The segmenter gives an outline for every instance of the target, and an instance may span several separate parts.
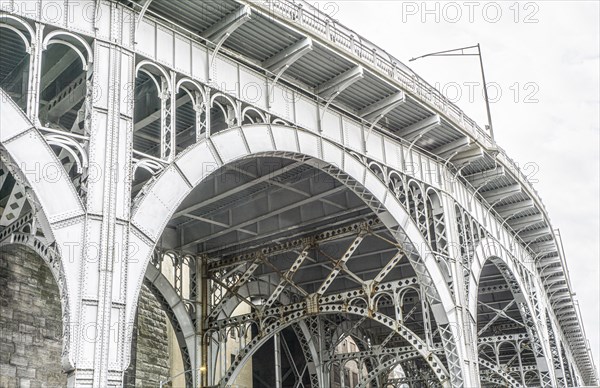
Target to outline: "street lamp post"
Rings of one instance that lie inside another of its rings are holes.
[[[408,60],[411,62],[423,58],[433,56],[477,56],[479,57],[481,72],[483,83],[484,96],[486,105],[487,116],[488,120],[488,126],[491,138],[494,139],[493,127],[492,123],[490,106],[486,81],[482,57],[480,46],[480,44],[476,45],[449,50],[441,51],[427,54]],[[477,47],[477,53],[465,53],[464,51],[469,49],[473,49]]]
[[[189,369],[191,370],[186,370],[166,380],[163,380],[159,381],[159,388],[162,388],[167,384],[172,381],[176,378],[180,376],[194,371],[193,369]]]

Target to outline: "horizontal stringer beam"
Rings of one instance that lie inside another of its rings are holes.
[[[412,141],[423,136],[429,132],[441,126],[441,117],[437,114],[435,114],[422,120],[398,131],[397,135],[407,140],[408,141]]]
[[[332,229],[321,231],[313,235],[270,245],[244,254],[218,259],[209,263],[208,268],[209,272],[214,272],[246,262],[255,260],[260,257],[267,258],[276,255],[296,250],[300,250],[309,245],[315,246],[321,244],[331,241],[355,235],[361,230],[373,230],[381,227],[381,222],[377,217],[366,221],[357,222]]]
[[[494,168],[477,173],[469,175],[463,177],[470,182],[473,187],[477,188],[484,185],[495,181],[506,176],[504,166],[499,165]]]
[[[210,69],[212,69],[214,61],[223,43],[240,27],[251,19],[251,8],[249,5],[245,5],[237,10],[224,17],[224,18],[207,29],[203,34],[206,39],[215,43],[215,48],[210,59],[210,65],[209,72],[213,72]]]
[[[383,117],[397,107],[403,104],[406,100],[406,97],[403,91],[399,91],[392,94],[358,111],[358,115],[362,118],[370,122],[374,125]]]
[[[484,152],[482,148],[476,144],[468,137],[464,137],[449,143],[433,150],[432,153],[437,155],[444,159],[448,160],[456,166],[463,166],[474,162],[484,157]]]
[[[525,200],[501,206],[495,207],[495,211],[501,216],[505,218],[508,217],[512,217],[518,215],[518,214],[529,210],[535,207],[534,201],[530,199]]]
[[[328,101],[331,100],[353,84],[364,78],[364,70],[362,66],[356,66],[323,83],[316,88],[316,93],[321,97]]]
[[[251,16],[251,10],[250,6],[246,5],[231,13],[226,16],[221,20],[213,25],[202,33],[205,38],[214,42],[219,42],[233,33],[238,28],[246,22],[250,20]]]
[[[507,186],[482,192],[481,194],[489,204],[493,204],[511,196],[522,193],[522,188],[520,184],[514,184]]]
[[[313,50],[313,40],[307,37],[298,41],[290,46],[262,62],[262,67],[273,73],[278,75],[278,76],[300,58]]]

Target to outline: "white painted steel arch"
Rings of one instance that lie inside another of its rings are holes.
[[[225,164],[250,157],[274,155],[291,158],[302,157],[306,163],[321,169],[331,166],[343,172],[372,195],[382,208],[376,213],[388,228],[393,231],[401,244],[408,243],[415,247],[426,247],[427,243],[403,207],[380,179],[369,169],[338,144],[309,132],[289,127],[274,125],[253,125],[227,130],[211,136],[209,140],[202,141],[191,147],[178,157],[173,164],[166,168],[159,177],[145,189],[143,197],[138,200],[132,216],[132,224],[152,241],[157,241],[167,223],[179,205],[188,194],[214,171]],[[431,283],[437,289],[428,291],[439,299],[440,307],[432,307],[437,322],[443,324],[454,321],[454,306],[451,295],[443,275],[434,256],[425,250],[421,255],[430,281],[423,279],[423,283]],[[152,247],[149,243],[145,249],[138,251],[136,256],[139,268],[149,261]],[[128,273],[128,283],[140,285],[143,278],[138,271],[133,270]],[[131,321],[135,312],[130,310],[127,315]],[[458,328],[450,326],[454,332]],[[412,247],[407,251],[415,251]]]
[[[193,323],[183,302],[167,278],[153,265],[149,264],[145,273],[146,280],[156,289],[167,304],[173,316],[168,313],[170,319],[175,319],[181,331],[182,338],[177,338],[178,341],[184,341],[184,343],[179,343],[180,348],[186,347],[190,358],[190,365],[195,365],[196,361],[195,359],[196,355],[195,349],[197,345],[195,335],[196,331]]]
[[[81,227],[74,225],[84,213],[83,206],[60,162],[42,135],[29,120],[23,112],[4,91],[0,89],[0,149],[4,163],[26,189],[30,202],[36,209],[36,217],[41,225],[48,243],[54,242],[64,273],[65,290],[79,290],[79,273],[82,263],[77,247],[84,241]],[[69,348],[63,361],[64,370],[69,370],[75,367],[71,356],[74,349]],[[75,292],[65,292],[66,306],[75,306],[79,303]],[[65,324],[72,325],[77,319],[77,309],[65,313],[71,320]],[[68,347],[74,343],[67,340]]]

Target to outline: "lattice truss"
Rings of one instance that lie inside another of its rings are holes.
[[[256,350],[274,335],[289,326],[307,326],[305,330],[316,333],[301,341],[317,341],[308,347],[321,358],[323,379],[331,373],[333,362],[322,358],[327,353],[329,358],[335,357],[336,343],[349,336],[359,338],[365,349],[404,346],[407,354],[396,354],[398,360],[376,370],[374,359],[364,359],[359,365],[370,365],[370,374],[364,376],[364,385],[403,361],[429,354],[427,360],[434,377],[447,373],[438,355],[430,353],[434,346],[434,341],[441,342],[437,330],[425,334],[433,324],[426,304],[421,299],[417,279],[413,277],[392,281],[389,276],[404,257],[402,249],[396,249],[382,268],[360,268],[361,245],[366,239],[381,240],[382,248],[393,249],[396,245],[380,234],[375,220],[352,225],[288,244],[233,258],[228,262],[215,261],[208,271],[222,276],[212,280],[228,290],[225,298],[215,298],[211,310],[207,334],[211,339],[214,357],[228,353],[227,345],[232,343],[222,339],[237,329],[235,348],[239,349],[236,358],[230,363],[214,363],[217,367],[213,373],[220,385],[226,385],[234,380],[241,366]],[[229,305],[238,306],[240,302],[250,312],[233,314]],[[337,243],[344,247],[341,251],[337,251]],[[346,326],[347,332],[335,329]],[[230,268],[230,272],[223,272],[222,268]],[[355,332],[364,333],[360,338]],[[303,329],[296,329],[299,335]]]
[[[555,338],[555,329],[550,327],[550,320],[541,315],[535,290],[526,285],[526,291],[520,288],[514,275],[508,271],[505,264],[491,261],[484,266],[478,297],[478,345],[479,361],[485,381],[494,386],[493,375],[500,376],[506,381],[515,386],[553,386],[550,375],[550,370],[554,370],[559,386],[570,386],[577,383],[572,380],[571,370],[562,363],[560,345]],[[547,341],[550,346],[553,364],[549,366],[544,360],[543,339],[539,333],[548,333]],[[528,306],[523,292],[532,295],[533,310]],[[526,279],[529,275],[522,274]]]

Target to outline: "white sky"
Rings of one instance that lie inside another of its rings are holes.
[[[491,106],[496,140],[520,166],[526,167],[525,174],[538,181],[534,185],[546,206],[555,228],[559,228],[562,236],[572,283],[581,307],[586,332],[593,351],[596,365],[600,362],[600,322],[599,175],[600,92],[599,83],[600,64],[599,19],[600,9],[598,1],[543,1],[531,2],[499,1],[495,2],[457,1],[452,2],[338,0],[313,2],[335,19],[384,49],[409,66],[431,84],[445,90],[449,98],[456,98],[456,103],[482,126],[487,122],[482,93],[478,57],[449,57],[427,58],[409,63],[408,59],[432,52],[481,44],[487,81],[497,83],[498,88],[490,90],[490,98],[495,99],[495,90],[501,90],[501,95]],[[475,100],[470,104],[469,89],[465,82],[480,82],[475,88]]]

